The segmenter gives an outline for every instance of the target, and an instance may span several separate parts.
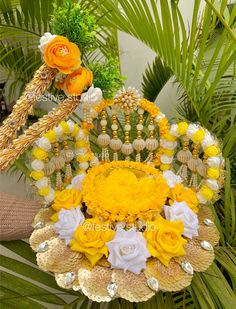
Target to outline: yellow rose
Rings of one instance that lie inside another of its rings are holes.
[[[72,250],[84,253],[90,262],[93,267],[100,259],[101,259],[103,255],[108,256],[108,249],[105,243],[112,240],[114,236],[115,232],[109,228],[109,222],[100,222],[98,218],[89,219],[85,220],[82,226],[78,226],[77,230],[74,233],[74,239],[69,242]]]
[[[192,137],[192,141],[197,144],[199,144],[203,139],[205,135],[205,133],[203,129],[200,129],[198,130],[194,133]]]
[[[44,52],[44,60],[47,65],[52,68],[56,68],[61,72],[65,74],[67,74],[71,73],[75,70],[81,65],[80,52],[80,51],[77,45],[71,42],[66,38],[62,36],[56,36],[55,38],[48,43],[46,48]]]
[[[175,201],[180,202],[185,201],[192,210],[196,213],[198,212],[198,201],[196,193],[191,189],[190,188],[186,188],[182,185],[184,184],[176,184],[175,187],[170,190],[170,197],[172,201]]]
[[[40,160],[44,160],[48,157],[48,153],[44,150],[40,148],[36,147],[35,147],[32,152],[32,154],[36,159]]]
[[[186,132],[188,128],[188,124],[185,122],[181,122],[177,124],[179,125],[178,126],[177,130],[180,135],[184,135]]]
[[[217,179],[220,177],[220,170],[217,168],[209,167],[211,168],[208,168],[207,172],[207,176],[210,178]]]
[[[176,257],[185,255],[184,244],[188,242],[181,236],[184,230],[184,224],[180,221],[172,221],[166,220],[159,215],[154,222],[147,222],[147,228],[143,235],[147,241],[147,247],[149,251],[152,256],[157,258],[167,267],[172,257]]]
[[[93,79],[93,75],[91,71],[84,67],[81,67],[81,68],[75,71],[67,76],[64,83],[64,90],[67,95],[72,95],[77,96],[81,94],[84,90],[92,84]]]
[[[52,205],[52,208],[57,211],[59,211],[63,208],[64,209],[70,209],[76,207],[80,204],[82,196],[81,192],[72,188],[70,189],[66,189],[62,191],[58,191],[55,193],[55,197],[54,202]]]
[[[212,146],[208,146],[207,149],[206,147],[204,153],[208,156],[210,157],[218,155],[220,151],[219,148],[213,145]]]

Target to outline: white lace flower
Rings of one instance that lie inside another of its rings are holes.
[[[184,225],[184,230],[183,235],[191,239],[192,239],[193,236],[198,236],[198,218],[196,214],[189,208],[185,202],[176,202],[176,201],[171,205],[173,206],[169,206],[165,205],[164,208],[165,218],[171,221],[182,221]]]
[[[78,226],[83,224],[85,218],[79,207],[75,208],[72,208],[68,210],[62,209],[59,211],[58,216],[59,220],[54,224],[54,227],[59,236],[60,239],[64,239],[67,245],[68,245],[72,238],[73,238],[73,234],[76,229]]]
[[[207,160],[207,162],[210,167],[219,167],[221,163],[221,158],[217,156],[213,157],[209,157]]]
[[[116,232],[114,239],[106,244],[109,250],[108,261],[111,263],[111,267],[117,269],[122,269],[126,272],[127,270],[136,274],[140,274],[141,270],[146,268],[146,260],[150,255],[147,249],[146,245],[146,241],[143,237],[141,232],[138,232],[133,228],[127,231],[119,229]]]
[[[44,162],[42,160],[38,160],[36,159],[32,161],[31,164],[32,169],[36,171],[40,171],[44,169]]]
[[[80,174],[72,178],[71,183],[68,187],[67,185],[67,189],[75,188],[73,189],[78,190],[82,190],[82,183],[85,177],[85,174]]]
[[[40,45],[38,47],[43,54],[45,50],[47,45],[50,41],[56,37],[56,35],[52,35],[51,33],[47,32],[40,38]]]
[[[166,180],[168,185],[170,188],[174,188],[176,184],[181,183],[182,183],[182,181],[181,177],[176,175],[173,171],[167,170],[168,171],[163,171],[163,176]]]
[[[81,97],[81,102],[83,106],[83,107],[90,108],[98,104],[99,104],[103,97],[102,90],[99,88],[94,88],[93,84],[88,90],[88,91],[82,94]]]
[[[42,150],[49,151],[51,149],[51,145],[50,141],[46,138],[44,137],[39,138],[36,142],[36,143],[38,147],[44,149]]]

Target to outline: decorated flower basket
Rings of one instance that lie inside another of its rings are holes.
[[[46,33],[40,40],[40,49],[45,62],[28,85],[24,93],[15,106],[12,114],[4,123],[0,132],[1,148],[6,148],[1,152],[0,167],[4,170],[29,147],[33,145],[31,152],[31,177],[42,205],[33,222],[34,230],[30,238],[30,244],[37,256],[37,262],[40,269],[54,273],[57,284],[62,288],[81,291],[93,301],[106,302],[119,297],[132,302],[146,301],[159,291],[178,291],[190,285],[194,272],[205,272],[214,260],[214,246],[218,243],[219,235],[214,223],[214,217],[208,204],[217,199],[217,194],[223,182],[224,162],[219,143],[213,135],[199,124],[183,122],[170,124],[165,116],[154,103],[148,101],[140,96],[139,91],[131,87],[119,90],[113,97],[105,98],[102,89],[93,85],[93,71],[81,62],[80,48],[65,37]],[[25,123],[29,111],[39,95],[43,94],[54,79],[57,88],[64,91],[67,97],[60,105],[26,130],[23,135],[12,141],[15,131]],[[79,124],[66,118],[78,108],[84,119]]]

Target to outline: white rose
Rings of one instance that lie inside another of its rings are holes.
[[[162,163],[167,164],[171,164],[173,160],[173,156],[171,156],[161,155],[160,159]]]
[[[71,184],[68,187],[67,185],[67,189],[75,188],[73,189],[78,190],[82,190],[82,183],[85,177],[85,174],[82,174],[78,175],[72,178]]]
[[[191,138],[196,131],[199,130],[199,126],[195,124],[190,124],[188,127],[186,134],[188,138]]]
[[[42,149],[46,151],[49,151],[51,149],[51,145],[50,141],[46,138],[44,137],[39,138],[36,142],[37,146]]]
[[[147,249],[146,245],[146,241],[143,237],[141,232],[138,232],[133,228],[127,231],[119,229],[116,232],[114,239],[106,244],[109,250],[108,261],[111,263],[111,267],[117,269],[122,269],[126,272],[127,270],[136,274],[140,274],[141,270],[146,268],[146,260],[150,255]]]
[[[215,141],[211,134],[208,132],[206,132],[204,138],[201,143],[201,144],[204,150],[206,147],[216,144],[215,143]]]
[[[36,159],[32,161],[31,164],[32,169],[36,171],[40,171],[44,169],[44,162],[42,160],[38,160]]]
[[[182,181],[181,177],[176,175],[173,171],[168,170],[163,172],[163,176],[166,180],[168,185],[170,188],[174,188],[176,184],[181,183],[182,183]]]
[[[92,85],[87,92],[83,93],[81,96],[81,102],[83,106],[83,107],[90,108],[98,104],[99,104],[103,97],[102,90],[99,88],[94,88],[94,86]]]
[[[46,202],[50,203],[54,200],[55,196],[55,191],[51,188],[48,195],[44,197]]]
[[[39,180],[35,182],[35,186],[39,189],[44,188],[42,187],[47,187],[48,185],[48,178],[44,177]]]
[[[198,236],[198,218],[196,214],[189,208],[185,202],[176,202],[176,201],[171,205],[173,206],[169,206],[165,205],[164,208],[165,218],[171,221],[182,221],[184,225],[184,230],[183,235],[191,239],[192,239],[193,236]]]
[[[177,143],[176,141],[174,142],[163,139],[160,139],[160,146],[166,149],[170,149],[171,150],[175,149],[176,145],[177,147]]]
[[[64,239],[67,245],[68,245],[73,237],[73,235],[75,231],[78,226],[83,224],[85,218],[79,207],[75,208],[71,208],[70,210],[61,209],[58,214],[58,216],[59,220],[54,224],[54,227],[59,236],[60,239]]]
[[[47,32],[48,33],[44,33],[44,34],[40,39],[40,45],[38,47],[43,54],[45,50],[48,43],[56,37],[56,35],[52,35],[51,33]]]
[[[207,159],[207,162],[210,167],[219,167],[221,163],[221,158],[219,157],[211,157]]]

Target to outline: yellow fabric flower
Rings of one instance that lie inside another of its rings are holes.
[[[56,133],[52,130],[48,131],[48,132],[44,134],[44,137],[48,139],[50,142],[51,143],[55,143],[57,139]]]
[[[76,71],[75,71],[67,76],[64,83],[64,90],[67,95],[72,95],[77,96],[81,94],[84,90],[92,84],[93,78],[93,73],[88,69],[84,67],[81,67],[81,68]]]
[[[209,169],[208,167],[207,174],[207,175],[209,178],[218,179],[220,175],[220,172],[218,168],[216,168],[210,167]]]
[[[205,185],[203,185],[200,191],[201,191],[202,196],[203,195],[205,199],[210,200],[212,199],[214,195],[214,191],[210,189],[210,188]]]
[[[36,147],[35,147],[32,152],[32,154],[36,159],[40,160],[44,160],[48,157],[48,153],[44,150],[40,148]]]
[[[205,150],[206,151],[204,151],[206,155],[210,157],[218,155],[220,151],[219,148],[213,145],[212,146],[208,146]]]
[[[44,52],[44,60],[47,65],[52,68],[56,68],[61,72],[65,74],[69,74],[75,70],[80,66],[81,62],[80,55],[80,51],[77,45],[71,42],[66,38],[62,36],[56,36],[55,38],[48,43]]]
[[[122,161],[114,161],[103,165],[99,165],[90,169],[83,182],[83,199],[91,213],[95,216],[100,216],[111,221],[119,221],[121,217],[126,222],[130,223],[135,222],[136,219],[150,219],[155,212],[160,212],[165,202],[169,192],[169,188],[164,178],[159,171],[152,167],[142,163]]]
[[[184,248],[184,244],[188,242],[181,236],[184,230],[184,224],[180,221],[172,221],[166,220],[159,215],[154,222],[147,222],[147,228],[143,235],[147,241],[147,247],[149,251],[152,256],[157,258],[167,267],[170,262],[171,258],[185,255],[186,253]]]
[[[163,138],[169,141],[173,141],[173,143],[176,139],[177,138],[169,133],[168,133],[164,135]]]
[[[196,213],[198,212],[198,201],[196,193],[190,188],[185,188],[183,184],[176,184],[175,187],[170,190],[170,197],[173,203],[175,201],[180,202],[185,201],[192,210]]]
[[[48,187],[44,187],[40,189],[39,188],[38,194],[39,192],[39,195],[43,196],[47,196],[49,194],[50,190],[50,188]]]
[[[76,207],[80,204],[82,197],[82,195],[80,191],[72,188],[70,189],[65,189],[61,191],[56,191],[55,196],[54,203],[52,204],[52,208],[57,211],[59,211],[63,208],[65,209],[69,209],[75,207]]]
[[[75,148],[83,148],[87,146],[87,142],[84,140],[78,140],[80,141],[76,141],[75,146]]]
[[[90,262],[93,267],[100,259],[101,259],[103,255],[108,256],[108,249],[105,243],[112,240],[114,236],[115,232],[109,228],[109,222],[100,222],[98,218],[89,219],[85,220],[82,226],[78,226],[77,230],[74,233],[74,239],[70,241],[70,246],[72,250],[84,253]]]
[[[194,133],[192,137],[192,141],[197,144],[199,144],[203,139],[205,135],[205,133],[203,129],[200,129],[198,130]]]
[[[162,164],[161,163],[160,168],[162,171],[170,170],[171,165],[169,164]]]
[[[170,149],[162,149],[162,153],[168,156],[173,156],[174,154],[174,150]]]
[[[187,122],[182,122],[178,123],[178,127],[177,130],[180,135],[184,135],[186,132],[188,128],[188,126]]]
[[[39,180],[44,177],[44,172],[42,171],[33,171],[30,173],[30,177],[31,177],[35,180]]]
[[[69,134],[70,131],[68,123],[64,121],[63,120],[60,124],[60,125],[62,128],[63,133],[65,134]]]

